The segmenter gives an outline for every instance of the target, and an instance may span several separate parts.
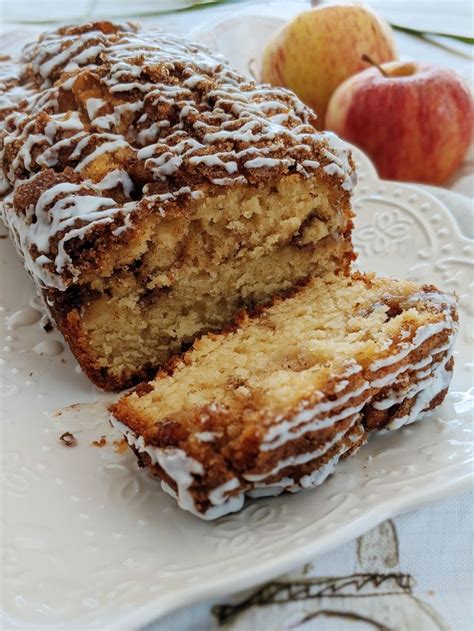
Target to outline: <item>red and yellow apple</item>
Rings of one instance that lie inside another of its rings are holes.
[[[375,62],[380,63],[396,59],[396,50],[390,26],[367,7],[352,5],[334,5],[325,7],[311,9],[300,14],[285,25],[268,42],[264,51],[261,76],[263,82],[292,89],[307,105],[313,108],[318,117],[318,128],[323,129],[326,109],[330,98],[337,86],[347,78],[368,66],[362,59],[363,54],[369,55]]]
[[[460,78],[451,70],[415,62],[393,62],[365,70],[348,79],[337,88],[330,101],[326,117],[326,127],[363,150],[372,158],[381,177],[388,179],[441,184],[447,180],[461,163],[471,139],[473,120],[473,104],[471,95]]]

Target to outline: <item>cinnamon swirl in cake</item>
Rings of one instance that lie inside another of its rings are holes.
[[[367,275],[338,276],[329,274],[313,279],[285,300],[276,299],[273,304],[253,315],[241,314],[237,326],[219,334],[209,334],[196,341],[190,351],[175,360],[150,383],[143,384],[112,407],[112,424],[122,432],[141,463],[160,479],[163,489],[177,499],[180,507],[204,519],[213,519],[241,508],[246,495],[253,497],[291,492],[318,485],[331,473],[339,460],[355,452],[373,431],[399,428],[443,402],[454,369],[452,355],[458,320],[454,298],[431,287]]]
[[[202,46],[159,31],[145,31],[133,24],[119,25],[101,22],[58,29],[26,47],[20,59],[0,61],[1,175],[4,220],[52,316],[89,379],[104,389],[120,389],[149,377],[174,354],[189,346],[198,335],[227,326],[238,310],[263,304],[295,287],[304,278],[331,272],[347,273],[353,255],[350,238],[352,226],[350,194],[354,173],[348,149],[333,134],[317,132],[312,125],[315,115],[287,90],[259,85],[237,73]]]

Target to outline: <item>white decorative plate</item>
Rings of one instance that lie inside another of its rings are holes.
[[[3,339],[1,385],[3,399],[1,424],[2,464],[1,527],[2,627],[109,628],[139,626],[170,610],[203,598],[215,597],[262,582],[354,537],[390,516],[467,488],[472,475],[472,379],[474,360],[469,350],[474,329],[471,264],[474,242],[462,237],[449,210],[428,193],[414,187],[379,181],[367,159],[358,152],[359,180],[354,201],[358,216],[354,239],[360,254],[360,267],[437,284],[460,294],[461,329],[456,356],[457,365],[450,394],[441,408],[421,423],[374,439],[354,457],[343,463],[325,484],[313,491],[250,502],[242,512],[207,524],[180,510],[145,471],[139,471],[131,452],[117,453],[112,442],[117,438],[106,421],[105,406],[113,397],[101,394],[77,371],[75,361],[55,331],[48,334],[41,328],[31,285],[8,239],[0,240]],[[58,439],[66,430],[77,436],[78,446],[68,449]],[[107,436],[105,447],[91,447],[91,441]]]

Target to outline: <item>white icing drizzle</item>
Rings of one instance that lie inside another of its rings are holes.
[[[322,456],[344,436],[347,431],[347,428],[337,433],[322,446],[314,451],[287,457],[278,462],[270,471],[259,474],[243,474],[245,479],[251,482],[257,482],[274,475],[284,468],[296,466],[318,458]],[[354,417],[354,423],[356,418]]]
[[[204,472],[203,467],[199,462],[189,457],[183,450],[177,449],[154,449],[144,446],[143,450],[149,454],[154,464],[158,464],[165,472],[169,477],[173,479],[177,486],[177,496],[178,502],[181,508],[192,511],[194,508],[194,499],[188,490],[194,481],[193,474],[201,474]]]
[[[162,490],[172,497],[173,499],[177,500],[177,496],[176,493],[172,487],[163,480],[161,480],[161,486]]]
[[[436,396],[445,389],[449,387],[454,371],[445,369],[448,358],[440,363],[434,371],[431,377],[424,382],[424,387],[416,393],[415,401],[408,414],[402,417],[395,418],[392,422],[387,425],[387,429],[394,430],[399,428],[404,425],[410,424],[417,420],[421,416],[425,409]]]
[[[340,458],[347,449],[343,449],[341,452],[332,458],[325,464],[321,468],[317,469],[311,473],[301,477],[297,486],[303,489],[308,489],[323,483],[334,470],[339,461]]]
[[[262,451],[268,451],[277,448],[288,441],[298,437],[309,431],[313,431],[332,426],[337,420],[341,420],[359,411],[366,402],[365,398],[360,405],[344,409],[337,417],[333,415],[323,419],[318,418],[319,415],[324,414],[347,403],[350,399],[358,397],[369,389],[369,382],[365,381],[355,390],[349,392],[334,401],[327,400],[317,404],[311,408],[303,410],[297,414],[290,420],[284,420],[271,426],[267,432],[262,442]]]
[[[455,341],[455,336],[453,336],[449,349],[442,359],[434,364],[431,364],[429,370],[420,375],[420,372],[416,373],[418,381],[409,385],[403,389],[391,389],[384,392],[384,398],[379,401],[375,401],[371,404],[375,409],[382,410],[388,409],[394,405],[398,404],[407,399],[411,399],[416,396],[418,401],[424,399],[427,404],[442,390],[448,385],[452,375],[452,371],[446,371],[445,366],[453,354]],[[411,410],[409,416],[415,419],[417,415],[423,408],[421,408],[413,415]],[[436,349],[431,353],[430,358],[440,350]],[[418,405],[414,405],[412,409],[418,409]],[[423,396],[417,397],[424,390]],[[437,390],[436,386],[444,386]],[[446,384],[447,375],[449,378]],[[442,379],[439,375],[443,375]]]
[[[337,175],[343,177],[343,188],[350,191],[355,185],[357,181],[357,173],[351,168],[349,160],[350,156],[350,151],[347,145],[337,136],[333,133],[326,130],[323,134],[328,142],[330,147],[331,152],[325,152],[327,157],[331,159],[333,165],[338,167],[338,171],[335,171],[331,164],[324,167],[325,172],[331,175]]]
[[[350,406],[343,409],[340,413],[331,415],[323,419],[316,418],[311,422],[302,424],[293,429],[291,422],[284,430],[277,440],[269,444],[263,443],[261,447],[261,451],[268,451],[281,446],[289,441],[294,440],[308,433],[333,426],[337,422],[352,417],[356,418],[358,414],[367,403],[367,398],[364,398],[362,402],[354,406]]]
[[[449,309],[450,303],[445,303],[445,311],[446,317],[442,320],[422,326],[418,328],[413,339],[409,342],[403,342],[398,345],[401,349],[399,352],[377,360],[371,363],[370,370],[374,372],[397,363],[411,353],[413,349],[418,347],[433,336],[445,330],[452,329],[453,325],[452,319],[449,315]]]
[[[242,508],[245,497],[244,493],[227,497],[228,493],[239,488],[240,484],[238,478],[232,478],[221,485],[211,490],[208,497],[212,505],[204,514],[197,509],[190,488],[194,482],[194,474],[201,475],[205,472],[201,463],[187,455],[185,451],[178,448],[161,448],[145,444],[143,436],[139,436],[123,423],[111,416],[110,422],[117,430],[123,434],[129,444],[142,453],[147,453],[153,464],[158,464],[173,481],[176,485],[177,491],[173,490],[165,481],[161,482],[162,489],[176,499],[180,507],[205,520],[211,520],[216,519],[222,515],[237,511]]]
[[[351,434],[349,429],[349,435],[344,437],[344,443],[339,451],[334,455],[323,465],[317,468],[312,472],[303,476],[296,483],[293,478],[285,477],[276,482],[269,484],[258,482],[254,483],[253,488],[246,492],[249,497],[256,498],[278,495],[285,491],[294,493],[304,489],[312,488],[323,483],[333,472],[342,455],[348,451],[360,439],[361,435],[357,433]],[[353,443],[347,446],[346,439],[350,440]]]
[[[47,274],[47,266],[52,263],[56,270],[62,271],[70,261],[65,249],[65,244],[69,239],[83,236],[90,224],[97,225],[104,222],[110,222],[117,211],[116,204],[113,199],[101,197],[94,195],[78,195],[77,192],[84,192],[84,187],[76,184],[64,183],[52,187],[41,195],[36,206],[36,222],[28,225],[16,226],[21,220],[20,216],[14,213],[6,215],[12,233],[19,239],[18,245],[20,250],[25,256],[25,262],[28,269],[33,270],[38,274],[38,266],[42,271],[40,279],[45,284],[51,286],[55,281],[59,289],[64,289],[60,276]],[[69,227],[71,228],[59,242],[58,250],[54,260],[49,258],[50,246],[50,236],[63,231]],[[41,254],[34,262],[30,256],[30,244],[34,244]],[[81,228],[73,228],[80,220],[86,224]]]
[[[410,296],[407,301],[410,304],[415,304],[418,302],[425,302],[428,300],[432,305],[436,305],[439,311],[445,313],[449,313],[451,307],[455,307],[457,303],[457,300],[454,294],[447,293],[439,291],[429,292],[420,291]]]
[[[129,190],[133,184],[129,179],[127,174],[119,175],[112,172],[97,185],[82,185],[67,183],[58,184],[45,191],[40,197],[36,206],[37,223],[28,223],[26,217],[10,209],[11,197],[4,199],[4,220],[23,259],[25,266],[40,286],[53,287],[60,290],[66,289],[68,285],[61,276],[62,271],[70,271],[73,279],[79,275],[66,249],[67,242],[74,239],[82,239],[93,227],[114,222],[118,217],[123,216],[123,225],[112,232],[117,236],[134,224],[129,216],[136,208],[135,202],[130,202],[119,206],[113,198],[101,196],[101,187],[105,190],[109,190],[109,185],[122,183],[124,191]],[[184,187],[174,193],[167,193],[150,197],[150,200],[160,203],[190,193],[189,189]],[[57,242],[57,254],[51,259],[50,254],[51,238],[58,234],[64,234]],[[40,254],[34,259],[31,251],[33,245]],[[78,194],[86,192],[91,194]]]
[[[405,343],[401,344],[402,350],[397,353],[375,361],[370,366],[370,370],[374,371],[374,372],[397,363],[411,353],[413,349],[417,347],[434,335],[452,327],[450,323],[444,320],[435,323],[426,325],[419,328],[416,333],[412,343]]]
[[[86,102],[86,107],[88,116],[91,121],[95,120],[97,113],[108,103],[104,99],[98,98],[89,98]]]
[[[126,171],[119,169],[115,169],[107,174],[100,182],[95,185],[95,188],[101,191],[114,189],[118,186],[121,186],[123,191],[126,196],[129,196],[134,189],[133,182]]]
[[[120,149],[129,147],[129,144],[125,140],[121,138],[117,138],[109,142],[105,142],[97,147],[89,154],[80,161],[77,165],[75,169],[76,172],[81,172],[83,168],[89,164],[94,161],[100,156],[106,153],[113,153]],[[74,153],[70,156],[73,157]]]
[[[250,169],[252,168],[273,167],[281,165],[288,166],[295,163],[294,161],[289,159],[280,159],[270,158],[258,157],[251,160],[246,161],[244,164],[245,167]]]
[[[202,432],[198,432],[194,435],[199,441],[204,442],[212,442],[218,437],[219,433],[215,432],[208,431],[204,431]]]
[[[414,364],[405,364],[395,371],[387,373],[384,377],[378,378],[371,382],[372,387],[382,388],[394,382],[394,378],[408,371],[415,371],[430,365],[432,361],[433,355],[443,352],[451,348],[454,343],[450,340],[445,344],[432,350],[429,355],[418,362]]]
[[[238,478],[235,477],[230,479],[226,482],[210,491],[208,497],[212,504],[216,506],[222,504],[226,499],[227,493],[236,489],[240,487],[240,482]]]
[[[243,506],[246,493],[242,492],[238,494],[228,497],[219,504],[210,506],[205,513],[199,512],[195,505],[188,509],[187,510],[197,517],[206,521],[214,520],[231,513],[240,511]],[[161,489],[178,502],[178,505],[183,508],[179,501],[179,495],[165,481],[161,481]]]

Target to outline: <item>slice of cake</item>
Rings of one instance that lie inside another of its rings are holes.
[[[58,29],[26,47],[18,64],[5,59],[0,84],[0,181],[4,220],[51,314],[88,377],[103,389],[119,389],[150,377],[170,356],[189,346],[198,334],[227,326],[238,310],[269,302],[273,296],[293,288],[303,278],[332,271],[346,272],[352,259],[350,193],[354,169],[346,146],[333,135],[314,130],[314,114],[289,91],[256,84],[233,71],[224,61],[201,46],[158,31],[144,31],[135,26],[102,22]]]
[[[452,375],[457,315],[454,297],[429,286],[355,274],[349,278],[329,274],[312,280],[286,300],[276,299],[273,305],[251,316],[243,312],[236,327],[219,334],[209,334],[196,341],[192,349],[175,360],[150,383],[143,384],[112,407],[112,424],[123,433],[141,463],[162,480],[162,488],[175,497],[182,508],[208,520],[241,509],[245,496],[275,495],[285,490],[294,491],[319,484],[329,475],[340,458],[356,451],[366,440],[371,431],[397,428],[414,420],[443,401]]]

